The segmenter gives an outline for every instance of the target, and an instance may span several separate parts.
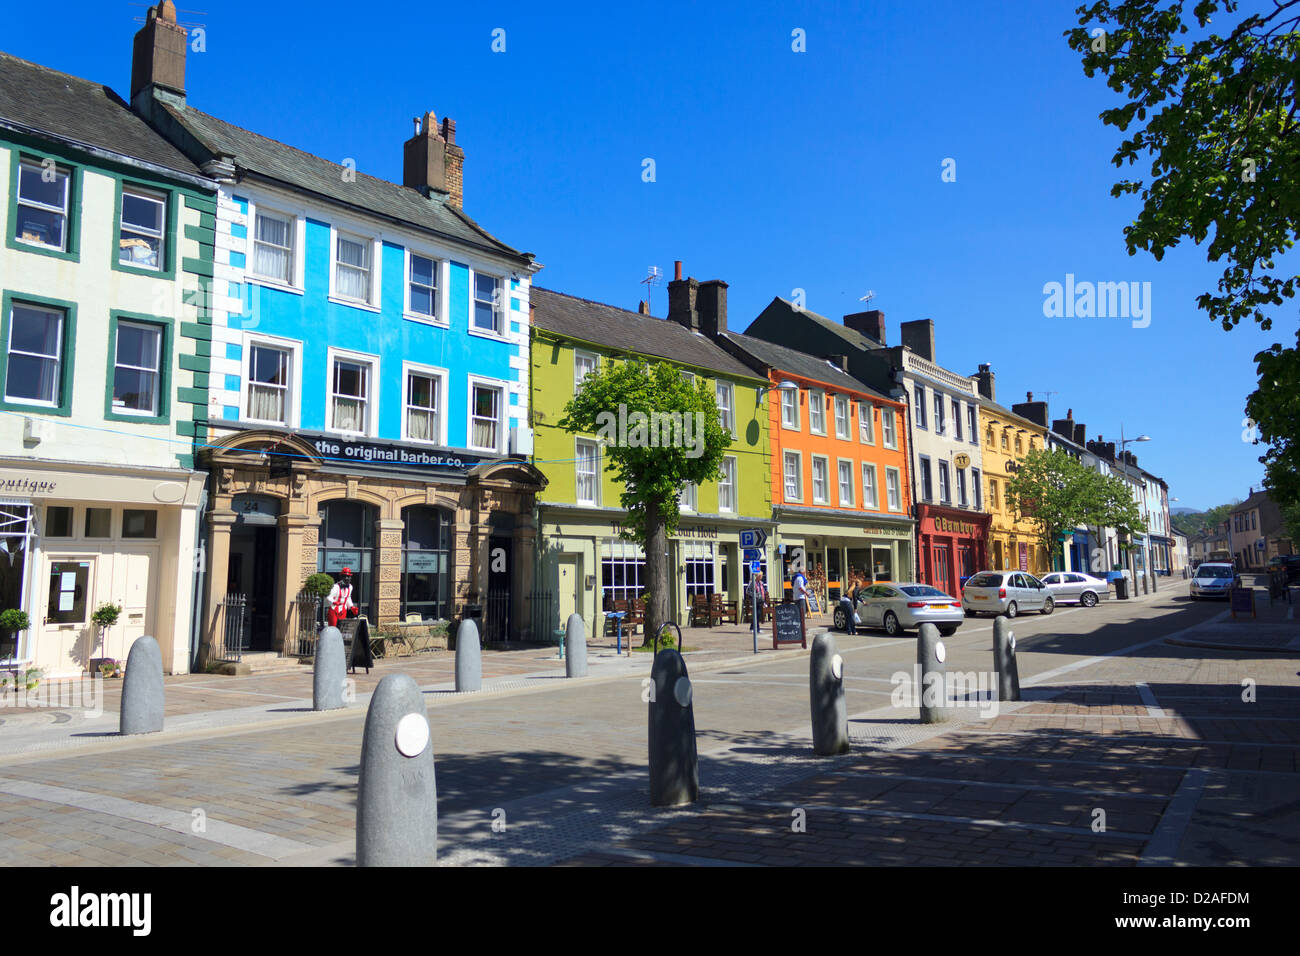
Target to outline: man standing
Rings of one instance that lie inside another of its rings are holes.
[[[806,618],[808,611],[808,598],[809,592],[808,579],[803,570],[799,568],[792,579],[792,588],[794,600],[800,606],[801,618]]]
[[[754,574],[751,586],[751,603],[757,607],[757,620],[760,625],[764,619],[764,611],[768,601],[767,590],[765,586],[763,572],[759,571]]]
[[[349,616],[354,616],[359,612],[353,600],[353,588],[350,568],[346,567],[342,571],[340,578],[334,585],[327,598],[328,605],[327,618],[329,626],[337,626],[339,622]]]

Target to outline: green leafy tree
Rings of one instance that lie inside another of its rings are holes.
[[[1080,526],[1094,528],[1099,539],[1103,528],[1115,528],[1122,537],[1143,533],[1145,527],[1128,483],[1116,476],[1103,475],[1060,449],[1032,449],[1021,462],[1019,470],[1008,479],[1006,489],[1008,503],[1020,516],[1033,522],[1038,540],[1053,562],[1060,556],[1063,538]]]
[[[1099,0],[1077,8],[1080,26],[1065,32],[1069,45],[1081,55],[1086,76],[1102,75],[1128,102],[1102,112],[1101,121],[1126,133],[1112,160],[1118,168],[1150,158],[1150,179],[1123,179],[1111,189],[1114,196],[1137,195],[1143,203],[1137,219],[1123,230],[1129,254],[1145,249],[1158,259],[1184,239],[1206,243],[1208,261],[1225,263],[1216,291],[1198,295],[1197,305],[1229,331],[1246,317],[1269,330],[1276,312],[1295,320],[1295,305],[1280,309],[1295,297],[1300,277],[1277,262],[1296,242],[1300,210],[1300,0],[1274,0],[1247,14],[1238,0],[1198,0],[1188,16],[1186,0]],[[1276,343],[1256,356],[1260,383],[1247,402],[1247,429],[1271,447],[1260,460],[1266,465],[1266,484],[1282,506],[1300,501],[1300,349]]]
[[[610,362],[588,376],[579,391],[567,404],[558,426],[572,433],[595,434],[600,442],[604,467],[621,486],[620,504],[628,513],[622,524],[622,537],[639,543],[645,550],[649,597],[646,610],[645,644],[649,644],[664,622],[670,620],[670,573],[667,541],[679,524],[681,494],[686,484],[720,479],[721,457],[732,441],[731,433],[720,425],[715,392],[700,379],[688,382],[673,364],[635,359],[624,362]]]

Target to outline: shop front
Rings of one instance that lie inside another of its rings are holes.
[[[987,543],[990,539],[990,515],[920,503],[916,508],[918,520],[918,574],[921,581],[952,595],[958,595],[964,579],[988,567]],[[1004,554],[1016,553],[1013,547],[1008,547]],[[996,554],[998,541],[993,541],[993,547]]]
[[[622,538],[621,511],[549,503],[541,512],[541,537],[537,594],[548,605],[551,634],[560,633],[570,614],[579,613],[591,634],[602,634],[606,626],[605,609],[644,599],[649,589],[645,552],[639,544]],[[770,520],[683,516],[669,542],[670,615],[681,627],[688,624],[693,600],[718,594],[725,603],[740,602],[752,576],[739,543],[741,531],[758,527],[767,532],[769,540],[758,567],[766,573],[771,565],[774,526]]]
[[[30,460],[0,460],[0,609],[24,610],[30,622],[28,629],[0,634],[0,668],[41,668],[49,678],[76,676],[90,669],[91,661],[102,658],[125,660],[134,641],[145,634],[158,640],[165,672],[184,673],[188,670],[197,526],[204,476],[192,470],[104,465],[43,464]],[[105,604],[120,608],[116,625],[100,630],[91,616]]]
[[[902,581],[910,577],[915,523],[911,518],[894,518],[867,512],[860,513],[784,506],[776,509],[778,524],[778,552],[781,559],[782,589],[787,598],[793,596],[791,581],[801,563],[821,602],[832,605],[849,589],[851,579],[860,578],[870,583],[881,581]]]
[[[235,631],[243,651],[285,651],[286,643],[303,625],[299,593],[306,578],[320,571],[338,579],[345,568],[351,572],[355,602],[372,623],[438,621],[479,613],[485,640],[532,639],[529,597],[536,543],[532,515],[535,496],[547,482],[531,464],[383,440],[350,441],[336,436],[252,428],[220,438],[203,456],[211,471],[203,660],[213,653],[213,638],[218,634],[217,653],[225,654],[231,614],[241,615]]]

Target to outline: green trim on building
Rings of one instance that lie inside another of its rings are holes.
[[[32,414],[52,415],[70,418],[73,395],[77,306],[74,302],[5,290],[0,298],[0,306],[3,310],[0,320],[0,342],[6,343],[6,352],[0,359],[0,409]],[[10,340],[10,326],[14,301],[61,310],[65,313],[60,358],[59,402],[57,407],[6,401],[8,366],[7,344]]]
[[[60,151],[26,148],[14,146],[10,148],[11,154],[11,174],[9,188],[7,222],[5,240],[7,248],[72,261],[80,261],[80,243],[81,209],[83,182],[83,165],[64,158],[65,154]],[[68,173],[68,210],[64,224],[66,249],[59,250],[22,241],[15,236],[18,220],[18,192],[21,163],[24,158],[34,161],[39,165],[45,158],[57,158],[56,167],[63,167]]]
[[[201,275],[210,278],[214,276],[214,261],[210,258],[206,260],[201,258],[185,257],[182,261],[182,269],[186,272],[197,275]]]
[[[195,323],[182,322],[180,326],[180,336],[211,342],[212,333],[210,325]]]
[[[105,402],[104,419],[110,421],[146,424],[167,424],[171,421],[170,394],[173,341],[173,322],[170,318],[113,309],[110,313],[105,390]],[[159,407],[153,416],[125,414],[114,410],[113,401],[116,375],[117,339],[120,320],[146,325],[158,326],[162,333],[160,345],[160,365],[158,389]]]
[[[179,203],[179,191],[164,185],[158,180],[139,178],[129,178],[113,175],[115,183],[115,193],[112,235],[117,237],[120,245],[121,229],[121,215],[124,187],[133,187],[143,192],[163,193],[166,211],[166,221],[162,254],[163,258],[162,269],[153,269],[122,263],[119,258],[120,247],[109,249],[112,270],[172,281],[175,277],[176,250],[179,242],[177,235],[177,207]]]

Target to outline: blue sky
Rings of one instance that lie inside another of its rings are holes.
[[[1072,1],[839,4],[629,5],[446,4],[254,3],[232,0],[180,18],[204,26],[207,51],[188,55],[189,103],[230,121],[377,176],[400,181],[402,149],[416,115],[428,110],[455,118],[465,155],[465,209],[488,229],[544,264],[539,285],[635,309],[650,264],[670,276],[674,259],[698,279],[721,278],[730,283],[730,327],[742,331],[772,297],[804,289],[808,308],[833,318],[859,310],[869,289],[886,316],[891,345],[903,320],[934,318],[939,362],[963,374],[991,362],[1002,404],[1023,401],[1027,390],[1088,425],[1088,436],[1148,433],[1154,440],[1134,447],[1142,465],[1167,480],[1179,506],[1203,508],[1244,495],[1263,479],[1258,449],[1242,441],[1245,396],[1254,388],[1252,355],[1274,341],[1294,343],[1295,306],[1266,333],[1249,326],[1225,333],[1194,306],[1218,275],[1196,246],[1180,247],[1162,261],[1126,254],[1121,233],[1137,204],[1108,195],[1119,173],[1109,162],[1119,137],[1097,118],[1114,100],[1101,79],[1087,80],[1061,34],[1075,23]],[[10,9],[0,49],[128,92],[132,38],[145,6],[68,1],[54,30],[46,6],[26,4]],[[1125,318],[1045,318],[1043,286],[1067,275],[1094,282],[1151,282],[1151,324],[1137,329]],[[663,316],[668,298],[662,285],[654,292],[654,313]],[[942,182],[942,162],[956,161],[956,182]],[[791,50],[796,28],[805,32],[806,53]],[[505,52],[492,52],[495,29],[505,30]],[[642,181],[646,158],[654,160],[655,182]]]

